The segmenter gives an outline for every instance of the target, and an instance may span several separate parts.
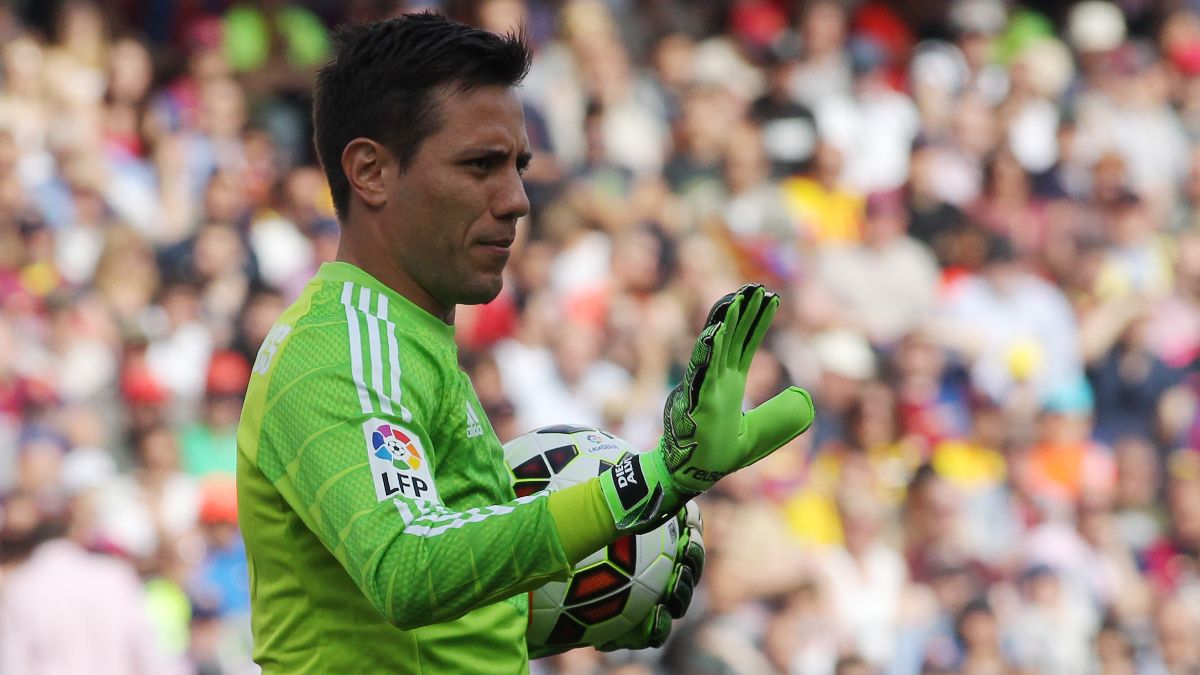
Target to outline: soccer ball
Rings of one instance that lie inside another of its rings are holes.
[[[642,622],[660,601],[668,586],[675,563],[680,533],[678,519],[672,519],[655,530],[638,535],[626,535],[579,562],[565,582],[551,582],[531,593],[531,608],[527,639],[531,644],[551,646],[584,645],[598,646],[616,638]],[[597,428],[569,425],[554,425],[533,430],[510,441],[504,447],[505,458],[514,478],[514,489],[518,498],[543,490],[556,490],[591,479],[605,472],[627,455],[642,452],[625,441]]]

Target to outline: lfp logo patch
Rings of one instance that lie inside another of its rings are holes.
[[[391,461],[394,467],[402,471],[414,471],[420,468],[423,458],[410,436],[397,427],[384,423],[377,428],[372,435],[371,441],[377,457]]]
[[[382,501],[399,497],[425,502],[440,502],[433,479],[426,452],[418,434],[394,422],[372,418],[363,424],[371,470],[378,500]]]

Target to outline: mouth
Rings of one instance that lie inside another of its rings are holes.
[[[515,240],[515,236],[511,235],[502,235],[500,236],[484,239],[477,241],[478,245],[491,248],[510,249]]]

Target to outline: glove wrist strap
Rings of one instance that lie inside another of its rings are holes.
[[[682,504],[693,497],[694,493],[680,491],[673,486],[661,454],[657,449],[640,455],[630,455],[600,476],[601,488],[607,505],[612,514],[618,532],[645,532],[656,528],[676,513]]]

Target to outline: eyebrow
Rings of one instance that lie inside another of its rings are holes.
[[[505,160],[511,155],[508,151],[498,147],[476,147],[466,149],[461,153],[464,158],[476,159],[485,158],[491,160]],[[518,168],[528,165],[532,158],[532,152],[528,150],[524,150],[517,154],[516,161]]]

